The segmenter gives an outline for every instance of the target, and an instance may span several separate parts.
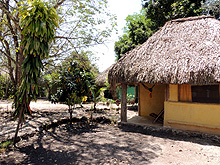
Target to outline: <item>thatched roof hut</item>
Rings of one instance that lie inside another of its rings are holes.
[[[199,16],[197,17],[192,17],[173,20],[168,22],[158,31],[149,38],[146,42],[125,54],[109,71],[108,79],[110,84],[114,85],[118,83],[148,83],[152,84],[156,83],[169,84],[210,84],[220,82],[220,21],[211,16]]]
[[[96,83],[98,86],[102,86],[102,87],[106,85],[106,81],[108,78],[108,73],[110,69],[111,69],[113,65],[111,65],[111,66],[99,74],[98,75],[96,78]]]

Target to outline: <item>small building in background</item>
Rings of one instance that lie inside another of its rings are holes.
[[[117,99],[121,100],[121,90],[120,86],[116,91],[116,89],[113,91],[111,91],[110,86],[108,83],[108,73],[110,69],[111,69],[113,65],[111,65],[111,66],[99,74],[96,78],[96,82],[97,86],[104,87],[109,87],[107,88],[109,89],[105,90],[104,95],[105,98],[113,99]],[[137,86],[133,85],[131,85],[127,87],[127,99],[129,100],[133,99],[137,100],[138,95],[137,93],[138,89]]]

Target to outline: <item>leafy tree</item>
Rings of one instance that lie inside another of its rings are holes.
[[[147,18],[151,19],[153,23],[153,29],[158,30],[160,26],[161,27],[168,21],[172,19],[181,18],[192,16],[194,16],[202,14],[201,6],[201,2],[204,2],[204,0],[159,0],[150,0],[150,1],[144,3],[144,8],[146,8],[146,14]]]
[[[70,116],[70,121],[72,118],[73,106],[75,106],[75,104],[80,104],[84,96],[92,95],[88,92],[90,91],[90,86],[92,82],[92,78],[91,74],[87,72],[87,73],[81,68],[79,67],[78,63],[74,62],[76,63],[71,63],[70,66],[63,69],[60,75],[59,88],[56,94],[51,96],[51,102],[54,103],[62,102],[68,105],[69,109],[68,109]]]
[[[101,100],[100,93],[106,88],[101,88],[96,86],[95,84],[95,80],[93,74],[89,70],[85,70],[85,66],[81,66],[78,62],[75,61],[74,63],[70,62],[70,66],[67,66],[61,71],[59,79],[59,87],[57,91],[54,95],[51,96],[50,101],[53,103],[57,103],[59,102],[67,104],[69,108],[68,109],[70,116],[70,120],[72,119],[72,115],[75,104],[80,104],[85,97],[86,96],[88,97],[87,98],[92,96],[92,100],[94,104],[94,108],[92,109],[96,110],[96,106],[97,102]]]
[[[47,0],[44,2],[49,2],[51,7],[53,6],[59,16],[59,26],[61,27],[56,29],[56,36],[55,38],[56,42],[50,44],[50,51],[49,58],[42,61],[44,66],[48,64],[56,65],[57,61],[65,58],[69,56],[73,51],[78,52],[78,54],[83,51],[87,51],[89,47],[98,44],[104,44],[106,37],[110,36],[115,27],[115,16],[110,14],[107,8],[107,0]],[[23,40],[23,33],[22,35],[23,28],[21,24],[21,18],[19,14],[19,8],[26,6],[32,1],[30,0],[20,0],[16,1],[4,0],[0,0],[0,60],[1,66],[6,68],[10,77],[12,83],[14,87],[15,92],[17,91],[21,83],[21,79],[22,73],[21,67],[24,59],[24,48],[21,43]],[[102,24],[104,28],[100,28]]]
[[[123,55],[127,52],[135,48],[135,44],[134,46],[133,44],[128,35],[129,34],[123,34],[120,38],[119,36],[119,41],[116,41],[114,46],[114,50],[116,55],[116,60],[119,60],[122,56]]]
[[[145,10],[142,9],[141,13],[128,16],[126,20],[127,22],[125,29],[126,29],[124,33],[119,39],[119,41],[115,42],[115,51],[117,59],[121,58],[122,55],[129,51],[133,49],[137,46],[145,42],[149,37],[152,33],[156,31],[161,27],[168,21],[172,19],[180,18],[199,15],[202,14],[202,10],[201,5],[202,2],[205,2],[205,0],[150,0],[142,0],[142,5]]]
[[[124,29],[124,33],[119,39],[119,41],[115,42],[115,46],[114,49],[116,54],[116,58],[119,59],[120,59],[122,55],[129,51],[133,49],[137,46],[145,42],[149,37],[152,33],[152,31],[149,27],[151,26],[151,22],[148,18],[147,20],[146,17],[145,10],[142,10],[140,14],[136,14],[127,16],[126,21],[126,26]]]
[[[215,16],[215,18],[219,19],[220,17],[220,0],[207,0],[206,2],[202,3],[202,7],[203,13],[207,15],[211,15]]]
[[[73,61],[77,63],[79,68],[83,69],[85,71],[90,73],[95,76],[96,75],[98,74],[98,69],[93,63],[92,65],[91,59],[92,53],[87,51],[85,52],[83,52],[83,51],[79,53],[75,52],[72,53],[71,56],[67,57],[60,62],[60,63],[55,66],[47,65],[45,70],[42,74],[42,76],[40,80],[40,83],[42,88],[42,92],[45,92],[47,97],[50,99],[50,96],[56,93],[58,86],[59,88],[58,82],[61,80],[59,80],[62,68],[69,68],[69,67]]]
[[[172,10],[171,14],[170,19],[181,18],[192,16],[194,16],[201,15],[202,13],[201,2],[205,1],[203,0],[184,0],[182,1],[178,1],[174,3],[171,5],[172,9]]]
[[[66,57],[61,63],[61,67],[64,67],[69,66],[71,61],[74,61],[78,63],[79,67],[86,71],[92,72],[92,73],[96,75],[96,74],[100,73],[98,72],[98,68],[93,64],[92,65],[93,58],[95,58],[92,52],[90,51],[83,51],[83,50],[79,52],[72,52],[70,56]]]
[[[25,57],[22,66],[22,79],[19,89],[16,94],[15,102],[15,111],[14,113],[15,117],[19,117],[17,128],[15,134],[14,141],[14,145],[15,145],[18,132],[19,126],[24,120],[24,113],[31,113],[30,109],[29,104],[32,99],[36,100],[36,96],[38,93],[38,78],[40,77],[40,73],[43,68],[42,60],[49,57],[49,43],[54,39],[55,35],[55,27],[58,27],[58,22],[57,24],[58,18],[56,12],[53,7],[50,6],[46,3],[42,2],[39,0],[34,0],[27,6],[22,6],[19,11],[22,18],[21,21],[22,33],[22,39],[21,46],[22,44],[23,53]]]
[[[171,11],[172,11],[172,7],[171,6],[174,2],[174,0],[150,0],[144,4],[144,8],[146,9],[146,17],[152,20],[153,24],[154,25],[150,28],[157,30],[158,28],[163,26],[164,24],[169,18],[168,18]]]

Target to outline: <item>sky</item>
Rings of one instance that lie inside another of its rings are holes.
[[[114,63],[115,63],[115,59],[114,46],[115,41],[118,41],[118,37],[122,35],[123,33],[123,27],[125,27],[126,23],[126,21],[125,20],[128,15],[131,15],[135,13],[139,13],[141,9],[141,0],[108,0],[109,9],[111,13],[115,14],[117,17],[117,21],[118,27],[117,25],[118,33],[119,34],[113,34],[111,38],[108,38],[108,42],[104,45],[97,46],[94,48],[95,54],[98,59],[96,62],[95,62],[98,67],[100,72],[104,71],[106,69]]]

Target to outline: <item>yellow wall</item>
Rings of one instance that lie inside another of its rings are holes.
[[[140,84],[139,87],[139,115],[142,116],[149,116],[149,114],[154,113],[158,114],[164,107],[165,95],[165,86],[167,85],[155,85],[153,89],[152,96],[152,98],[149,98],[149,92],[148,90],[144,88],[142,84]],[[148,87],[152,87],[154,85],[150,84],[144,84]]]
[[[197,131],[211,133],[215,133],[220,134],[220,116],[219,118],[220,110],[220,105],[216,104],[193,103],[179,102],[172,102],[168,101],[164,104],[165,108],[164,121],[164,126],[171,126],[169,127],[180,129]]]
[[[166,126],[178,129],[197,131],[218,134],[220,134],[220,104],[193,103],[191,101],[191,90],[190,86],[186,85],[181,86],[175,85],[169,85],[169,96],[168,101],[164,102],[165,98],[165,85],[157,85],[153,88],[152,97],[150,100],[149,95],[149,91],[147,90],[140,84],[139,87],[139,116],[149,116],[150,113],[154,113],[158,114],[164,107],[164,126]],[[150,87],[153,85],[148,84],[144,84],[148,87]],[[183,102],[179,102],[179,98],[181,101]],[[180,97],[178,96],[180,92]]]

